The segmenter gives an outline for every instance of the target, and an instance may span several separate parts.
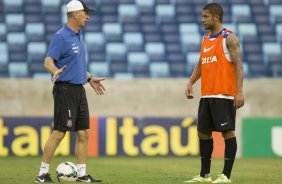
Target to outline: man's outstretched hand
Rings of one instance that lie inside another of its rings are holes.
[[[55,71],[51,80],[52,80],[53,83],[55,83],[55,82],[61,74],[65,69],[67,67],[65,64],[63,67]]]
[[[90,81],[89,82],[92,88],[93,88],[97,95],[103,95],[105,90],[105,88],[101,82],[102,81],[106,79],[104,78],[96,77],[92,77]]]

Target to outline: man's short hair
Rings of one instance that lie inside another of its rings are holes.
[[[74,12],[67,12],[67,17],[70,18],[73,16]]]
[[[206,5],[203,9],[204,10],[209,10],[210,13],[214,16],[219,16],[219,19],[222,24],[223,16],[224,12],[223,9],[221,5],[217,3],[210,3]]]

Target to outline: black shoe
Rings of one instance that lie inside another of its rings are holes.
[[[102,180],[98,180],[93,178],[89,175],[85,175],[81,177],[78,177],[77,181],[82,182],[94,183],[95,182],[102,182]]]
[[[41,175],[36,177],[35,182],[38,182],[45,183],[43,182],[48,183],[53,183],[52,179],[51,178],[49,173],[44,173]]]

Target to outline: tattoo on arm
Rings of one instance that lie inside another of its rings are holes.
[[[236,68],[236,73],[237,85],[237,89],[238,91],[242,91],[243,81],[243,68],[242,57],[240,49],[240,45],[237,36],[234,34],[230,34],[227,38],[226,44],[230,54],[232,62],[235,64]]]

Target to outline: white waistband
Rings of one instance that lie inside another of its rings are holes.
[[[221,98],[230,99],[234,100],[234,96],[226,95],[219,94],[217,95],[208,95],[200,97],[202,98]]]

